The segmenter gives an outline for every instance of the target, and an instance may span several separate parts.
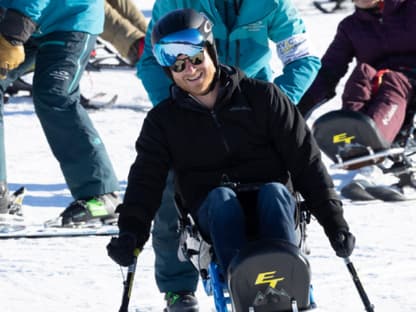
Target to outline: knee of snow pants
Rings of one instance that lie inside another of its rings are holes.
[[[216,257],[223,272],[227,271],[228,266],[232,259],[242,247],[244,247],[248,240],[246,236],[245,219],[245,214],[236,194],[232,189],[225,187],[218,187],[210,192],[198,211],[198,222],[201,232],[205,237],[209,237],[213,245]],[[284,185],[277,183],[267,183],[262,186],[258,192],[257,206],[253,208],[258,218],[258,239],[282,239],[296,245],[298,241],[295,231],[296,226],[295,221],[295,200]]]
[[[346,82],[342,96],[342,108],[348,110],[365,112],[368,101],[370,101],[372,94],[372,81],[378,71],[371,66],[365,63],[362,63],[357,65]]]
[[[388,142],[392,142],[402,127],[406,113],[407,105],[413,97],[414,91],[412,86],[407,77],[402,73],[390,70],[390,71],[384,73],[380,84],[377,91],[372,98],[368,106],[367,113],[374,121],[381,134]]]

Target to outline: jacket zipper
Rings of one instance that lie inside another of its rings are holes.
[[[221,138],[223,143],[226,150],[226,153],[230,155],[230,148],[228,144],[226,139],[222,130],[222,127],[220,123],[214,110],[211,110],[210,113],[213,119],[215,124],[220,131],[221,133]]]

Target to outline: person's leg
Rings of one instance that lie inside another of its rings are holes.
[[[377,91],[374,95],[367,110],[367,115],[373,119],[378,129],[384,138],[389,142],[393,142],[393,141],[400,130],[403,124],[406,113],[407,104],[413,96],[414,91],[407,77],[401,73],[393,71],[388,71],[383,74]]]
[[[226,187],[218,187],[210,192],[198,211],[198,218],[197,222],[200,230],[203,236],[209,237],[212,242],[216,258],[221,269],[226,273],[229,264],[238,251],[246,244],[245,217],[244,212],[240,204],[234,191]]]
[[[280,239],[285,240],[297,246],[298,246],[298,238],[295,231],[296,226],[295,217],[295,200],[288,190],[283,184],[277,183],[268,183],[264,185],[259,189],[257,210],[259,221],[259,238],[265,238]]]
[[[47,139],[54,155],[59,162],[64,176],[72,195],[76,199],[83,199],[102,194],[110,193],[118,190],[119,184],[103,143],[84,108],[80,104],[79,82],[88,60],[90,53],[94,46],[96,37],[85,33],[75,32],[56,32],[39,39],[39,47],[36,59],[36,64],[33,82],[33,99],[36,111]]]
[[[181,262],[178,258],[179,239],[178,224],[178,216],[174,201],[173,178],[173,172],[170,172],[167,178],[166,187],[163,194],[161,206],[158,211],[153,222],[152,239],[152,243],[155,256],[155,279],[160,292],[165,293],[165,299],[168,305],[164,311],[170,312],[183,311],[195,312],[199,311],[198,302],[194,294],[198,285],[199,273],[190,262]]]
[[[186,291],[193,292],[196,290],[199,276],[197,271],[190,262],[180,262],[177,255],[179,244],[178,221],[178,216],[174,202],[173,177],[173,172],[170,172],[167,179],[166,187],[163,194],[161,206],[158,211],[154,220],[152,234],[152,243],[155,254],[155,275],[157,286],[162,293]]]
[[[360,63],[362,64],[357,65],[346,82],[342,96],[342,108],[346,110],[359,111],[365,113],[369,102],[372,96],[372,82],[378,71],[371,66],[365,63]]]

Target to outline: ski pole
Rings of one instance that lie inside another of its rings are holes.
[[[351,275],[358,292],[367,312],[374,312],[374,305],[370,302],[368,297],[362,285],[354,266],[349,257],[345,257],[344,260],[347,267]]]
[[[120,307],[119,312],[128,312],[128,307],[133,286],[135,271],[136,271],[137,259],[140,252],[140,251],[137,247],[134,251],[134,259],[132,264],[128,266],[126,279],[123,282],[124,287],[123,289],[122,302]]]

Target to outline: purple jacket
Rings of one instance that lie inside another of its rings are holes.
[[[404,72],[406,74],[416,75],[416,0],[384,0],[384,8],[381,14],[370,10],[364,10],[357,8],[354,13],[348,16],[339,23],[335,37],[322,58],[322,66],[315,80],[302,99],[298,106],[303,114],[315,105],[334,96],[336,87],[341,78],[347,73],[349,64],[356,58],[357,63],[366,63],[377,69],[387,68]]]

